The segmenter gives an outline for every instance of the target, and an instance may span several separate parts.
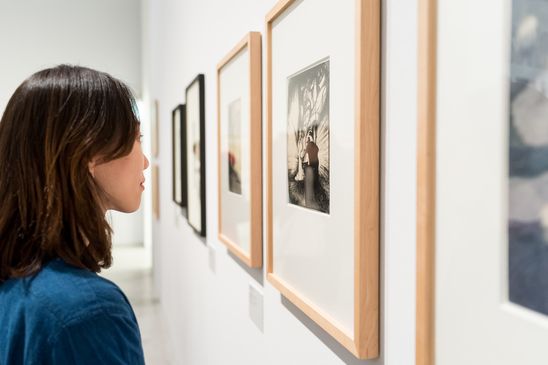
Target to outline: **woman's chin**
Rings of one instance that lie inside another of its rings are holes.
[[[120,204],[113,207],[109,209],[123,213],[132,213],[138,210],[141,202],[139,198],[139,200],[130,204]]]

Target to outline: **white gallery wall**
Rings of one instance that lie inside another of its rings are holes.
[[[86,66],[110,73],[128,83],[139,98],[141,94],[141,0],[0,0],[0,113],[4,110],[9,98],[21,82],[36,71],[62,63],[66,63]]]
[[[37,71],[63,63],[85,66],[107,72],[127,83],[139,99],[142,95],[142,41],[141,0],[0,0],[0,115],[2,114],[9,99],[21,82]],[[110,213],[109,218],[114,231],[113,242],[115,246],[127,245],[134,246],[143,244],[143,208],[134,214]]]
[[[160,107],[160,154],[157,162],[160,167],[160,220],[154,223],[155,261],[160,264],[156,272],[162,306],[170,337],[169,347],[175,364],[374,364],[397,365],[414,364],[415,298],[416,87],[417,69],[417,0],[382,0],[382,139],[381,143],[382,171],[381,223],[381,356],[377,360],[359,361],[278,293],[267,280],[264,269],[249,269],[230,254],[217,237],[218,230],[216,83],[216,65],[248,31],[260,31],[263,35],[263,73],[265,69],[265,17],[277,0],[144,0],[145,25],[144,78],[146,100],[158,99]],[[171,146],[171,110],[184,100],[184,90],[198,73],[205,73],[207,239],[196,236],[172,201]],[[267,162],[263,152],[263,166]]]

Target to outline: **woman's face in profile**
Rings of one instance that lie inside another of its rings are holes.
[[[140,138],[139,136],[135,141],[132,150],[129,155],[101,164],[90,163],[90,171],[95,180],[105,194],[104,201],[106,205],[104,210],[114,210],[127,213],[134,212],[139,208],[141,200],[141,195],[144,190],[144,177],[143,172],[149,165],[149,161],[143,153]]]

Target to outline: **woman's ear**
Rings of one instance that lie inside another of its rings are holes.
[[[88,164],[88,168],[89,172],[94,179],[95,177],[95,168],[97,164],[96,161],[96,159],[92,159]]]

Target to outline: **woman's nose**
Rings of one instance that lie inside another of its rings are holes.
[[[144,170],[146,170],[149,166],[150,164],[148,158],[146,156],[142,156],[144,157]]]

